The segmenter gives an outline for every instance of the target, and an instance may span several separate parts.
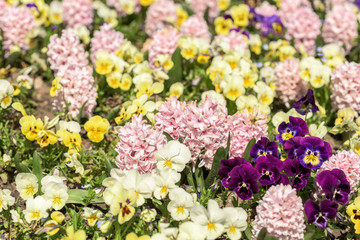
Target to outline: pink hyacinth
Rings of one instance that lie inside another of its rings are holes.
[[[59,71],[56,76],[61,77],[61,89],[56,98],[54,102],[55,108],[60,111],[64,109],[66,105],[65,100],[69,105],[68,112],[75,118],[79,113],[84,103],[86,102],[82,112],[82,117],[91,117],[93,111],[96,106],[96,102],[97,94],[94,84],[93,72],[91,66],[85,65],[73,64],[75,65],[67,65],[62,67]]]
[[[306,0],[283,0],[281,4],[281,7],[279,11],[278,12],[282,22],[286,27],[289,22],[291,24],[293,14],[299,9],[303,7],[311,7],[311,4]]]
[[[62,2],[63,12],[63,16],[64,22],[67,26],[71,28],[75,28],[75,29],[81,26],[85,26],[90,27],[93,21],[93,16],[94,16],[93,12],[92,1],[90,0],[63,0]]]
[[[226,106],[218,103],[214,99],[208,98],[202,103],[200,103],[197,107],[195,102],[188,104],[183,114],[182,120],[180,123],[180,136],[184,144],[188,146],[192,155],[191,162],[195,163],[198,156],[199,156],[201,160],[199,166],[204,166],[208,169],[211,168],[214,155],[216,151],[219,147],[225,147],[227,142],[228,135],[227,116],[227,111]],[[200,153],[202,149],[207,149],[206,153],[200,154]]]
[[[204,17],[206,11],[208,7],[209,9],[208,15],[210,19],[214,19],[219,15],[219,11],[217,3],[217,0],[191,0],[190,6],[194,13],[199,16]]]
[[[335,68],[331,75],[332,82],[331,86],[332,96],[331,94],[332,104],[334,109],[341,109],[349,107],[358,112],[360,111],[360,100],[359,96],[360,88],[360,65],[354,62],[348,63],[350,62],[346,62],[341,64]]]
[[[177,47],[177,41],[178,43],[179,34],[178,32],[175,28],[169,27],[166,28],[158,31],[154,34],[153,39],[150,43],[149,48],[149,59],[150,65],[152,68],[156,68],[155,64],[154,66],[154,61],[159,54],[167,54],[171,57]]]
[[[352,45],[352,41],[359,35],[357,30],[358,26],[357,16],[349,5],[341,6],[343,5],[335,5],[330,12],[328,12],[325,18],[322,35],[323,38],[326,43],[337,43],[340,45],[345,45],[347,50],[349,51]]]
[[[4,12],[6,7],[7,7],[7,5],[5,1],[6,0],[0,0],[0,18],[1,16]]]
[[[94,36],[91,40],[91,60],[94,64],[96,60],[96,53],[101,50],[104,50],[114,55],[124,41],[124,35],[120,32],[115,31],[110,24],[105,23],[104,25],[100,27],[100,30],[94,32]]]
[[[268,120],[266,115],[262,114],[255,109],[254,112],[256,114],[251,114],[246,110],[241,113],[239,112],[233,115],[228,117],[228,126],[230,133],[231,138],[230,141],[230,150],[229,152],[230,158],[238,157],[242,156],[249,141],[254,138],[258,140],[262,137],[267,135],[267,131],[268,127],[267,124]]]
[[[35,19],[33,15],[29,9],[25,7],[9,7],[2,6],[0,10],[1,14],[0,15],[0,28],[3,32],[4,39],[3,43],[3,47],[8,53],[12,47],[16,45],[23,49],[27,49],[28,46],[25,40],[27,35],[37,26]],[[0,5],[4,5],[3,1]]]
[[[166,138],[161,131],[153,129],[151,125],[147,124],[143,119],[142,115],[134,116],[131,122],[125,124],[125,126],[121,127],[118,134],[119,140],[115,150],[119,153],[116,159],[116,165],[122,170],[126,170],[137,169],[141,173],[151,173],[156,167],[157,160],[154,157],[155,152],[160,149],[164,147],[166,143]]]
[[[337,5],[342,5],[347,3],[348,2],[350,1],[348,0],[326,0],[325,2],[326,8],[326,12],[330,11],[330,9],[331,9]]]
[[[316,40],[317,36],[321,33],[320,29],[322,24],[319,18],[315,12],[309,7],[301,7],[294,12],[291,16],[288,23],[284,24],[287,29],[286,37],[289,41],[293,37],[295,41],[295,46],[298,50],[301,45],[304,46],[307,53],[313,56],[315,54],[316,46]]]
[[[356,191],[356,188],[360,180],[360,159],[358,155],[351,150],[347,151],[343,150],[345,151],[338,151],[336,154],[332,155],[328,161],[325,161],[318,171],[317,173],[318,175],[321,171],[328,170],[339,169],[343,171],[345,173],[346,177],[350,184],[351,192],[352,193]]]
[[[117,12],[120,16],[126,16],[127,14],[123,7],[121,5],[121,1],[119,0],[106,0],[106,3],[107,5],[115,8]],[[133,1],[134,6],[135,4],[134,13],[138,13],[141,9],[141,5],[139,1],[140,0],[131,0],[129,1]]]
[[[257,14],[259,14],[264,16],[269,17],[273,15],[277,15],[278,14],[276,6],[272,5],[267,2],[263,2],[260,6],[255,8],[256,15]]]
[[[72,29],[66,29],[68,30],[63,30],[62,34],[60,38],[55,34],[50,37],[50,42],[48,46],[48,50],[47,54],[49,63],[50,63],[50,68],[56,73],[62,66],[69,65],[77,64],[82,65],[88,65],[88,53],[84,49],[80,42],[78,37]]]
[[[186,103],[178,101],[176,97],[172,97],[167,99],[164,103],[160,105],[158,109],[158,113],[155,114],[155,127],[157,130],[165,132],[169,134],[173,139],[178,140],[180,135],[180,123],[182,119],[182,117],[186,107]]]
[[[176,7],[173,1],[167,0],[159,0],[150,5],[150,6],[147,11],[145,23],[145,31],[148,35],[152,37],[157,31],[162,29],[166,27],[169,23],[173,24],[176,22],[177,18],[176,11]]]
[[[287,107],[290,107],[290,100],[297,99],[302,96],[305,92],[306,83],[300,78],[299,65],[299,60],[295,58],[293,59],[287,59],[283,62],[280,62],[276,64],[275,70],[276,88],[279,98],[284,102]]]
[[[244,38],[246,38],[246,36],[239,32],[235,31],[229,31],[231,32],[227,35],[226,36],[221,34],[216,36],[214,40],[215,42],[219,42],[219,43],[223,42],[228,43],[231,49],[231,50],[235,50],[239,48],[247,49],[248,47],[247,43]]]
[[[304,231],[306,227],[305,225],[303,204],[301,198],[296,194],[296,190],[289,185],[281,185],[271,186],[262,199],[256,209],[257,214],[253,222],[252,239],[257,239],[260,230],[265,227],[268,234],[274,236],[279,240],[300,240],[304,239]]]
[[[181,26],[180,32],[181,36],[189,36],[193,37],[202,38],[210,42],[211,35],[210,34],[207,23],[201,16],[196,16],[196,15],[188,18]]]

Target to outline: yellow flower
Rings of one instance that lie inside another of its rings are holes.
[[[21,93],[21,89],[19,87],[21,86],[18,84],[12,84],[12,85],[14,89],[13,96],[17,96]]]
[[[188,14],[183,8],[179,7],[177,9],[176,7],[177,22],[177,26],[181,26],[186,19],[188,18]]]
[[[21,130],[28,140],[33,141],[37,139],[38,137],[38,133],[43,130],[43,123],[40,118],[36,119],[35,118],[32,114],[31,116],[23,116],[20,120]]]
[[[78,151],[80,150],[82,141],[80,134],[76,132],[71,133],[63,129],[60,130],[56,132],[57,136],[59,136],[62,140],[63,144],[70,149],[74,149],[74,148]]]
[[[113,196],[110,205],[110,211],[114,216],[118,215],[118,222],[121,224],[130,220],[133,216],[135,212],[135,208],[133,206],[136,202],[137,198],[137,194],[133,191],[124,189],[121,183],[119,183],[116,187],[116,188],[113,187],[112,191],[114,195]]]
[[[123,73],[120,84],[120,89],[124,91],[128,91],[132,85],[132,79],[130,75],[126,73],[124,75]]]
[[[217,17],[214,22],[215,26],[215,30],[217,34],[228,35],[230,30],[232,26],[232,20],[230,19],[225,19],[222,17]]]
[[[285,61],[286,59],[293,58],[295,53],[296,53],[296,51],[294,47],[290,46],[282,46],[279,48],[280,60],[281,61]]]
[[[111,57],[107,52],[102,51],[102,52],[97,53],[97,56],[95,65],[95,69],[98,74],[104,75],[109,74],[112,70],[114,66],[114,62]]]
[[[14,102],[12,105],[13,108],[17,111],[22,112],[20,113],[24,116],[27,116],[27,114],[23,106],[20,102]]]
[[[119,116],[115,118],[116,125],[117,123],[118,125],[122,123],[125,120],[130,119],[131,115],[131,114],[127,112],[125,108],[123,107],[120,111]]]
[[[110,128],[110,125],[107,119],[103,118],[102,118],[99,116],[94,116],[87,121],[84,126],[84,129],[88,132],[87,135],[90,140],[94,142],[101,142],[104,138],[104,134],[106,134],[107,133],[109,128]]]
[[[177,98],[181,96],[182,95],[184,90],[184,86],[181,82],[177,82],[177,83],[172,84],[169,91],[170,92],[170,96],[176,96]]]
[[[234,21],[234,24],[239,27],[245,27],[248,25],[249,17],[249,13],[250,9],[248,5],[244,4],[241,4],[237,6],[233,6],[230,10],[230,14]]]
[[[355,112],[354,110],[350,108],[345,108],[347,109],[342,109],[338,110],[337,115],[337,117],[335,121],[335,125],[341,124],[344,120],[349,119],[353,119],[355,116]]]
[[[55,97],[58,92],[59,92],[61,88],[61,84],[60,83],[61,79],[60,77],[56,77],[52,82],[52,86],[50,90],[50,95],[51,97]]]
[[[40,145],[41,148],[48,146],[50,144],[52,145],[56,143],[58,139],[58,138],[55,133],[49,130],[43,130],[38,133],[37,143]]]
[[[217,2],[218,8],[222,11],[226,10],[229,6],[231,1],[232,0],[218,0]]]
[[[198,56],[197,59],[197,60],[200,64],[204,64],[208,63],[211,57],[211,51],[209,50],[203,50],[205,51],[201,51]]]
[[[181,54],[183,58],[187,60],[191,59],[195,57],[197,53],[197,49],[196,45],[189,41],[187,41],[182,44],[181,49]]]
[[[126,240],[148,240],[152,239],[149,237],[151,236],[145,235],[139,237],[133,232],[128,234],[127,235],[125,239]]]
[[[148,96],[145,94],[141,96],[140,97],[140,98],[134,100],[131,105],[127,108],[127,113],[131,116],[134,114],[138,115],[141,114],[144,116],[149,112],[153,112],[155,109],[155,103],[152,101],[146,101],[148,100]]]
[[[142,6],[147,6],[151,5],[154,1],[155,0],[141,0],[139,1]]]
[[[62,238],[62,240],[86,240],[87,237],[85,231],[83,230],[79,230],[75,232],[73,226],[70,226],[66,228],[66,230],[67,236]]]
[[[106,77],[106,80],[108,84],[111,88],[115,89],[120,87],[121,83],[122,74],[118,72],[113,72],[109,73]]]
[[[354,227],[356,231],[356,234],[360,234],[360,197],[357,197],[352,204],[348,205],[347,209],[346,210],[347,213],[350,217],[352,222],[356,224],[355,225]]]
[[[53,236],[54,235],[60,230],[60,226],[58,224],[55,220],[49,220],[45,222],[43,231],[44,231],[49,235]]]

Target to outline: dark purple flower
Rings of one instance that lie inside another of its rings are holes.
[[[267,16],[260,18],[261,26],[261,34],[264,36],[266,36],[270,34],[277,36],[281,35],[283,32],[284,27],[279,16],[277,15],[273,15],[271,16]]]
[[[289,185],[290,183],[290,181],[288,177],[284,174],[280,174],[280,178],[279,179],[276,183],[276,185],[281,184],[285,185]]]
[[[295,117],[290,116],[289,118],[289,122],[287,123],[283,122],[279,125],[278,130],[279,134],[276,137],[279,142],[283,144],[288,140],[296,136],[304,136],[310,132],[306,123],[303,119]]]
[[[309,112],[316,112],[320,109],[316,106],[315,101],[315,99],[313,94],[313,90],[309,89],[306,95],[304,96],[299,100],[293,104],[293,107],[299,114],[304,115],[308,113]]]
[[[281,177],[280,173],[282,169],[283,164],[281,160],[271,155],[267,155],[269,156],[263,156],[258,158],[255,168],[257,169],[260,174],[259,183],[263,186],[265,186],[273,184],[279,181],[280,177]]]
[[[221,167],[218,173],[221,177],[223,177],[222,183],[224,187],[228,188],[229,186],[229,182],[231,179],[230,173],[232,169],[236,167],[236,166],[240,166],[244,164],[247,165],[251,166],[250,162],[249,162],[242,158],[236,158],[232,159],[225,159],[221,161]]]
[[[331,170],[325,170],[319,173],[316,179],[318,184],[319,184],[325,194],[326,198],[327,198],[337,203],[339,203],[343,205],[347,203],[348,201],[350,190],[350,185],[347,179],[345,174],[342,170],[338,169],[335,169]]]
[[[301,142],[300,144],[302,138],[301,136],[298,136],[294,137],[285,142],[284,147],[284,151],[288,154],[288,158],[295,159],[297,158],[297,151],[300,146],[301,146]]]
[[[276,142],[273,142],[269,141],[269,139],[265,137],[261,137],[261,139],[254,144],[251,149],[250,152],[250,156],[255,159],[254,160],[256,163],[256,161],[259,157],[264,156],[271,155],[277,157],[278,151],[278,146]]]
[[[30,3],[26,4],[26,7],[31,8],[36,8],[37,11],[38,9],[38,8],[36,4],[34,3]]]
[[[244,164],[241,166],[236,166],[230,173],[229,189],[234,191],[242,200],[247,200],[251,198],[253,194],[257,193],[258,191],[258,184],[257,182],[260,176],[259,172],[254,168],[250,165]]]
[[[302,138],[300,142],[301,146],[297,149],[297,156],[300,161],[300,162],[304,167],[312,169],[318,169],[323,163],[323,162],[328,160],[331,155],[331,152],[329,152],[329,146],[331,150],[331,148],[329,144],[324,142],[323,140],[317,137],[308,136],[303,138]]]
[[[304,208],[305,213],[307,217],[308,221],[309,224],[313,223],[318,226],[324,229],[327,227],[327,223],[329,219],[335,218],[337,212],[338,204],[329,200],[323,200],[320,204],[320,206],[312,200],[308,199],[305,203]]]
[[[307,185],[307,180],[310,176],[310,169],[303,167],[300,163],[298,159],[286,159],[283,165],[283,169],[286,174],[293,177],[291,182],[291,186],[297,190],[299,190],[303,188]]]

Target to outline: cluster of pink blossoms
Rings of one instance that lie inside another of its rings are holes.
[[[110,24],[105,23],[104,25],[99,28],[101,29],[94,32],[94,36],[91,40],[91,60],[94,64],[96,60],[96,55],[98,51],[103,50],[104,50],[114,55],[124,41],[124,35],[120,32],[114,30]]]
[[[121,5],[121,1],[119,0],[106,0],[106,4],[115,8],[117,12],[120,16],[126,16],[127,14],[125,10]],[[129,0],[130,3],[131,1],[133,2],[128,4],[135,4],[134,13],[138,13],[141,9],[141,6],[139,0]],[[124,1],[125,3],[127,2],[125,1]]]
[[[256,213],[255,219],[253,222],[252,239],[257,239],[258,235],[262,228],[266,228],[269,235],[275,236],[278,240],[290,240],[288,239],[300,240],[304,239],[304,231],[306,227],[304,217],[304,210],[302,200],[297,194],[296,190],[289,185],[280,184],[280,185],[271,186],[262,199],[256,209]]]
[[[332,93],[331,97],[332,101],[332,105],[334,109],[340,109],[349,107],[358,112],[360,111],[360,99],[359,95],[360,89],[360,65],[354,62],[348,63],[350,62],[345,62],[336,67],[333,71],[331,75],[332,82],[331,85],[331,91]]]
[[[137,169],[141,173],[151,173],[156,167],[157,160],[154,157],[155,152],[160,149],[164,147],[166,143],[166,138],[164,134],[160,131],[156,129],[154,130],[151,125],[147,124],[145,120],[143,120],[142,115],[138,115],[140,117],[134,116],[131,122],[125,124],[125,126],[120,128],[118,133],[119,141],[115,149],[118,153],[116,160],[116,165],[122,170],[126,170]]]
[[[167,54],[171,57],[175,50],[176,50],[178,41],[179,35],[178,31],[174,28],[170,27],[168,27],[161,30],[157,31],[154,35],[152,40],[149,45],[149,61],[150,65],[152,68],[156,68],[155,64],[154,66],[154,61],[158,55],[163,54]]]
[[[0,28],[3,32],[4,39],[3,44],[4,49],[9,53],[11,48],[16,45],[21,48],[25,49],[29,48],[25,40],[27,35],[35,28],[36,28],[37,24],[33,15],[30,10],[26,7],[16,7],[14,6],[10,7],[6,7],[6,3],[5,5],[4,2],[0,2]]]
[[[56,109],[61,110],[66,106],[65,99],[69,104],[69,113],[75,118],[86,101],[83,111],[83,116],[90,117],[96,105],[96,100],[97,94],[94,85],[94,79],[92,75],[92,68],[88,66],[88,53],[86,52],[81,44],[79,39],[72,29],[63,30],[61,38],[56,35],[51,36],[47,54],[51,69],[55,72],[55,76],[62,77],[60,82],[62,86],[54,101],[54,105]]]
[[[197,106],[195,102],[188,104],[180,102],[176,99],[170,98],[158,108],[159,112],[155,116],[155,128],[162,132],[167,132],[172,138],[177,139],[181,138],[184,144],[188,146],[192,154],[192,160],[193,164],[199,156],[201,160],[200,166],[204,166],[209,169],[212,165],[213,158],[216,151],[219,147],[225,147],[227,142],[229,132],[231,137],[230,144],[230,157],[238,157],[242,155],[249,141],[253,138],[259,139],[262,136],[266,135],[267,127],[267,119],[263,117],[261,121],[256,121],[246,112],[237,114],[232,116],[228,115],[225,105],[221,104],[210,98],[206,99],[205,102],[201,103]],[[201,149],[208,149],[205,153],[200,155]]]
[[[347,50],[349,51],[352,45],[352,41],[358,36],[358,23],[357,16],[349,5],[335,5],[330,12],[328,12],[325,18],[322,35],[323,38],[326,43],[337,43],[340,45],[345,45]]]
[[[215,35],[214,42],[219,42],[219,43],[223,42],[228,43],[232,51],[240,48],[247,49],[248,49],[248,45],[244,38],[246,36],[240,32],[234,31],[229,31],[231,32],[227,35],[226,36],[221,34],[216,36]]]
[[[258,14],[262,15],[266,17],[269,17],[273,15],[278,15],[278,12],[276,6],[272,5],[267,2],[263,2],[260,6],[256,7],[255,10],[256,14]]]
[[[299,60],[295,58],[293,59],[287,59],[283,62],[277,63],[275,68],[276,90],[280,99],[284,102],[287,107],[290,107],[290,100],[297,99],[303,95],[304,95],[306,82],[305,82],[300,78],[299,65]]]
[[[193,10],[195,14],[200,16],[203,17],[207,9],[209,8],[209,10],[208,14],[210,19],[214,19],[219,15],[219,11],[217,3],[217,0],[191,0],[190,5],[191,9]]]
[[[93,21],[93,15],[94,17],[93,10],[92,1],[90,0],[63,0],[62,2],[64,23],[69,27],[75,29],[81,26],[85,26],[90,27]]]
[[[150,6],[147,11],[146,15],[145,26],[145,31],[148,35],[152,37],[157,31],[166,27],[168,22],[169,23],[175,23],[177,19],[176,11],[176,7],[173,1],[167,0],[159,0],[150,5]]]
[[[209,32],[207,23],[204,19],[203,17],[194,15],[194,16],[189,17],[186,21],[185,20],[181,26],[180,32],[181,36],[189,36],[193,37],[202,38],[210,42],[211,36],[210,32]]]
[[[311,7],[309,1],[305,0],[283,0],[281,4],[281,7],[279,11],[278,12],[282,22],[285,26],[292,21],[292,17],[295,12],[299,9],[303,7]]]

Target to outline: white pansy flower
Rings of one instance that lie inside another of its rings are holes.
[[[16,176],[15,180],[16,186],[17,191],[20,193],[21,198],[22,198],[25,200],[32,196],[36,193],[38,192],[38,181],[37,177],[33,174],[29,173],[20,173]]]
[[[26,220],[29,223],[34,220],[39,220],[42,218],[47,218],[49,214],[48,214],[47,210],[51,207],[51,202],[47,200],[41,196],[37,196],[36,198],[31,197],[27,200],[26,204],[26,208],[23,212]]]
[[[3,189],[2,191],[0,188],[0,212],[4,211],[2,210],[7,210],[9,206],[10,206],[14,205],[15,201],[15,198],[11,196],[11,191],[7,189]]]
[[[182,223],[179,227],[179,233],[177,237],[177,240],[204,240],[206,237],[206,228],[200,224],[189,221]]]
[[[89,225],[90,226],[94,226],[98,220],[102,218],[103,217],[103,213],[99,210],[86,207],[83,208],[84,213],[83,216],[87,221]]]
[[[11,216],[12,221],[15,223],[23,223],[22,219],[20,218],[20,214],[15,210],[10,210]]]
[[[74,121],[67,121],[69,122],[61,120],[60,122],[59,120],[59,130],[61,129],[66,130],[72,133],[77,132],[78,134],[81,130],[80,124],[78,122]]]
[[[65,205],[66,202],[69,197],[68,193],[67,192],[68,189],[66,185],[62,184],[63,183],[50,182],[45,186],[44,197],[47,200],[51,201],[51,205],[53,209],[58,210],[62,209]]]
[[[165,147],[159,150],[155,153],[155,158],[158,162],[156,167],[160,170],[174,170],[178,172],[180,172],[184,170],[186,164],[190,161],[191,157],[191,155],[190,151],[187,146],[183,144],[178,141],[172,141],[168,142]]]
[[[48,175],[44,177],[41,180],[41,186],[42,184],[41,191],[44,192],[45,192],[45,187],[51,182],[63,184],[63,183],[66,179],[65,177],[61,177],[56,175]]]
[[[327,129],[325,125],[325,122],[323,122],[318,126],[315,124],[311,124],[309,127],[309,132],[311,136],[315,136],[321,138],[323,138],[327,133]]]
[[[156,186],[154,190],[154,195],[156,199],[160,200],[165,198],[170,190],[176,188],[177,188],[176,183],[180,181],[181,176],[178,172],[171,170],[169,171],[161,171],[159,175],[155,175],[154,177]]]
[[[245,210],[241,208],[228,207],[223,209],[225,216],[225,224],[224,224],[227,235],[230,240],[237,240],[241,238],[241,233],[243,230],[244,232],[247,227],[247,221],[246,223],[247,218],[247,214]]]
[[[13,95],[14,93],[14,89],[12,85],[6,80],[0,79],[0,106],[5,109],[6,108],[11,104]]]
[[[181,188],[177,188],[172,190],[171,190],[169,194],[170,201],[167,207],[168,211],[170,212],[173,219],[177,221],[180,221],[185,219],[188,218],[190,210],[194,205],[192,196],[183,189]]]

